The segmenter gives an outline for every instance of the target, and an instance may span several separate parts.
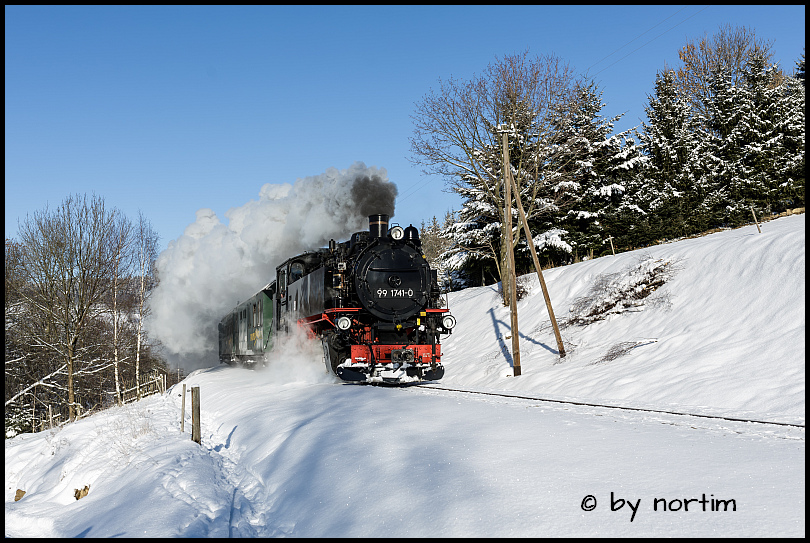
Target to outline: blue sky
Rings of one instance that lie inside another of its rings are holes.
[[[424,175],[408,161],[414,106],[442,77],[470,78],[498,57],[528,50],[531,55],[554,54],[595,79],[603,90],[604,116],[626,113],[615,129],[626,130],[646,120],[644,109],[658,70],[679,65],[677,51],[688,39],[716,33],[721,25],[748,26],[761,39],[772,41],[776,62],[791,73],[805,45],[805,6],[573,6],[435,6],[99,7],[5,6],[5,153],[6,237],[16,237],[18,220],[46,206],[55,207],[70,193],[98,194],[133,218],[141,209],[161,236],[161,247],[180,236],[200,208],[212,208],[224,223],[226,210],[256,199],[264,183],[292,183],[298,178],[322,174],[328,167],[347,168],[355,161],[384,168],[399,190],[395,222],[416,224],[462,206],[459,197],[447,192],[443,179]]]

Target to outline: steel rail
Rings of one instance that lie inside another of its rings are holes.
[[[447,388],[434,385],[422,384],[419,388],[439,390],[464,393],[503,397],[508,398],[531,400],[543,402],[562,404],[612,409],[673,415],[740,422],[744,422],[805,429],[805,425],[781,422],[769,421],[765,421],[724,416],[688,413],[664,410],[609,405],[568,400],[561,400],[491,392]]]

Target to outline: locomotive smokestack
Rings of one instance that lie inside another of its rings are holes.
[[[389,215],[385,214],[375,214],[369,216],[369,230],[372,237],[381,238],[387,235],[389,220]]]

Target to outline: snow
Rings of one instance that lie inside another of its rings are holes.
[[[534,237],[533,242],[535,246],[538,250],[542,250],[548,247],[551,247],[562,250],[568,253],[572,253],[573,249],[569,244],[562,240],[562,237],[568,233],[565,229],[553,228],[548,231]]]
[[[453,392],[422,386],[398,388],[338,384],[323,372],[318,346],[292,338],[261,371],[222,367],[197,370],[183,383],[201,388],[202,446],[190,441],[190,413],[186,409],[185,433],[180,433],[181,385],[131,405],[113,408],[61,428],[5,440],[5,533],[7,537],[174,537],[281,536],[351,537],[436,536],[648,536],[805,536],[805,216],[799,215],[753,225],[544,271],[557,319],[563,324],[600,278],[610,285],[635,288],[638,276],[624,270],[651,270],[659,260],[677,263],[666,283],[637,305],[585,326],[562,326],[566,357],[560,360],[537,278],[530,276],[531,293],[518,303],[522,376],[512,377],[509,311],[500,305],[496,286],[473,288],[449,294],[449,305],[459,324],[443,345],[446,375],[438,386],[558,400],[793,423],[801,428]],[[623,344],[635,346],[615,359],[604,356]],[[89,494],[77,502],[72,493],[88,484]],[[27,493],[15,503],[16,489]]]

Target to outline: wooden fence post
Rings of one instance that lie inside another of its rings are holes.
[[[184,421],[186,401],[186,384],[184,383],[182,387],[182,396],[181,419],[181,433],[185,432],[184,431]]]
[[[761,229],[756,216],[753,206],[751,204],[750,208],[752,212],[753,217],[758,229],[758,232],[761,233]]]
[[[191,387],[192,413],[192,440],[201,445],[200,409],[200,392],[199,387]]]

